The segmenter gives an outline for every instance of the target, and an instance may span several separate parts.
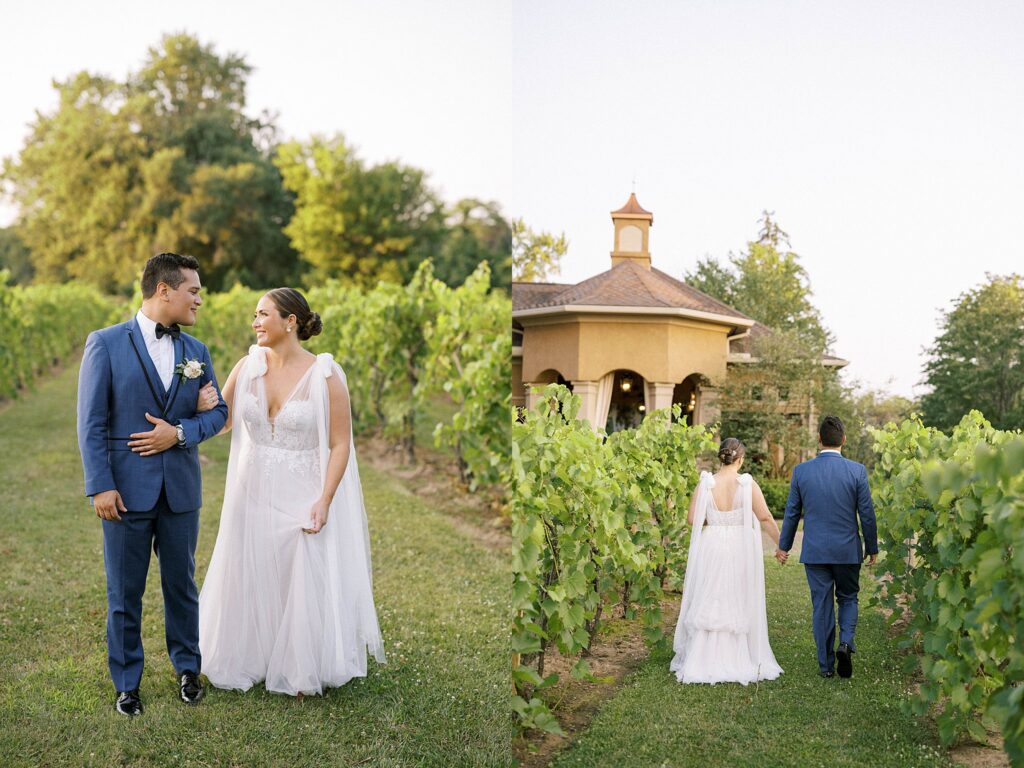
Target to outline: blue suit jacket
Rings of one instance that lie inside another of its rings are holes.
[[[878,554],[876,520],[865,467],[836,453],[820,453],[817,457],[794,468],[779,544],[780,550],[789,551],[792,547],[800,518],[804,517],[804,532],[800,562],[810,564],[860,564],[864,556],[858,525],[858,516],[867,554]]]
[[[80,371],[78,395],[78,438],[84,469],[86,497],[116,488],[129,511],[148,511],[156,505],[161,489],[166,486],[167,502],[174,513],[200,509],[202,490],[197,445],[220,431],[227,419],[227,406],[223,399],[210,411],[195,413],[199,388],[211,380],[217,386],[208,349],[195,338],[183,333],[174,343],[176,365],[186,359],[199,360],[207,365],[199,378],[182,380],[180,374],[174,374],[169,390],[165,390],[147,349],[144,337],[134,316],[130,321],[93,332],[88,336]],[[175,446],[156,455],[145,457],[133,452],[127,445],[130,434],[150,431],[154,426],[144,417],[146,413],[184,428],[186,443],[183,448]]]

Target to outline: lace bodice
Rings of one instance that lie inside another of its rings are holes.
[[[716,509],[710,505],[707,511],[706,522],[708,526],[741,526],[743,523],[743,509],[737,509],[723,512]]]
[[[246,400],[243,416],[244,421],[254,445],[293,451],[316,450],[318,446],[316,418],[316,409],[310,400],[290,400],[286,402],[273,420],[269,419],[258,398],[250,393]]]
[[[249,389],[244,395],[241,416],[251,441],[248,459],[250,464],[260,461],[279,466],[284,465],[293,475],[320,478],[318,410],[310,384],[316,365],[311,366],[299,380],[272,420],[269,416],[263,377],[266,371],[264,356],[260,353],[254,362],[257,375],[251,379]]]

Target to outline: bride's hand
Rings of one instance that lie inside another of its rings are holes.
[[[320,498],[311,508],[310,513],[310,527],[301,529],[305,532],[314,534],[320,532],[326,524],[329,512],[329,503]]]
[[[200,389],[197,400],[196,409],[197,413],[200,413],[211,410],[219,403],[219,396],[211,380]]]

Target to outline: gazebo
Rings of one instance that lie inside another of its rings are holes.
[[[645,413],[680,403],[689,423],[713,423],[719,419],[718,390],[726,376],[731,343],[745,337],[756,321],[652,266],[648,240],[653,218],[632,193],[624,207],[610,213],[615,231],[610,269],[577,284],[513,282],[513,400],[519,407],[532,407],[532,388],[555,382],[564,383],[582,398],[580,417],[588,420],[595,430],[608,425],[610,430],[637,425]]]

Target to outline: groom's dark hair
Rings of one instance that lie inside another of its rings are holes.
[[[142,294],[144,299],[148,299],[154,295],[159,283],[163,282],[173,289],[177,289],[184,279],[181,269],[199,270],[199,264],[195,257],[168,252],[164,252],[152,257],[147,262],[144,268],[141,283]]]
[[[842,446],[845,434],[845,429],[840,417],[829,415],[824,417],[819,428],[819,437],[822,445],[827,448],[837,448]]]

